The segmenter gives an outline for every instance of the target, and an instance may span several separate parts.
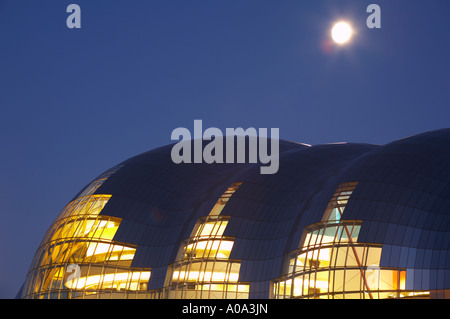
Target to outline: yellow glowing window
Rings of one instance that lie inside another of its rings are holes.
[[[65,286],[70,289],[79,289],[77,290],[86,289],[94,290],[101,289],[112,289],[119,290],[123,289],[130,290],[134,291],[143,289],[144,285],[142,283],[148,282],[150,275],[149,271],[144,272],[140,271],[131,271],[129,272],[118,272],[81,277],[76,279],[66,280]]]
[[[228,220],[219,220],[217,221],[209,221],[200,225],[195,236],[195,237],[206,238],[218,236],[222,236],[224,231],[228,224]]]
[[[219,259],[224,258],[228,258],[231,252],[234,242],[230,240],[204,240],[198,241],[187,245],[186,250],[186,254],[195,258],[217,258]]]
[[[217,262],[193,262],[188,269],[182,270],[175,270],[173,273],[173,280],[183,281],[202,282],[237,282],[239,278],[240,263],[235,263],[221,262],[215,261]]]
[[[120,260],[133,260],[136,249],[134,248],[120,245],[116,245],[108,243],[92,242],[87,245],[86,258],[91,258],[92,262],[99,262],[109,260],[107,261]]]
[[[145,291],[151,274],[150,269],[130,267],[136,251],[135,246],[114,242],[114,237],[122,220],[118,218],[100,215],[112,195],[94,194],[105,181],[121,167],[121,164],[103,174],[91,183],[72,201],[66,205],[47,232],[35,257],[24,288],[24,296],[35,298],[52,298],[57,295],[64,298],[81,298],[114,291],[116,297],[118,292],[137,291]]]
[[[368,243],[359,243],[358,238],[361,227],[361,221],[342,220],[342,214],[357,183],[346,183],[339,186],[329,203],[321,222],[306,227],[297,250],[290,253],[283,277],[273,281],[273,292],[275,298],[372,298],[395,298],[413,296],[415,292],[406,292],[406,271],[401,269],[386,269],[380,267],[382,247],[378,244]]]
[[[211,211],[209,215],[210,216],[218,216],[221,212],[227,203],[230,198],[236,191],[242,183],[233,183],[224,193],[219,199]]]
[[[240,261],[233,261],[229,259],[234,243],[234,239],[222,236],[228,224],[230,217],[220,215],[228,201],[242,183],[233,183],[218,200],[210,212],[208,216],[200,217],[191,234],[191,237],[186,240],[186,244],[181,247],[177,262],[170,267],[166,279],[166,285],[170,287],[168,298],[248,298],[249,284],[239,283]]]
[[[128,245],[118,244],[113,241],[115,235],[121,222],[120,218],[99,215],[112,195],[90,195],[77,198],[66,206],[46,236],[45,244],[41,247],[42,256],[37,266],[34,292],[44,292],[54,289],[87,290],[96,292],[96,290],[114,290],[131,291],[145,289],[150,276],[150,270],[131,268],[131,264],[137,248]],[[78,270],[75,277],[70,275],[71,266]]]

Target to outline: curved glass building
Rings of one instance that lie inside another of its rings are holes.
[[[426,133],[396,141],[383,146],[345,143],[310,146],[280,140],[279,171],[272,175],[260,174],[259,165],[250,163],[230,164],[175,164],[170,160],[171,145],[159,148],[129,159],[105,172],[90,183],[68,203],[47,231],[34,257],[21,292],[21,298],[189,298],[240,299],[253,298],[318,298],[341,299],[354,298],[369,299],[392,298],[450,298],[450,128]]]

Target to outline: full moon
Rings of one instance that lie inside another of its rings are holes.
[[[343,44],[349,41],[351,37],[353,32],[351,27],[348,23],[344,22],[337,22],[333,27],[331,32],[332,38],[335,42],[339,44]]]

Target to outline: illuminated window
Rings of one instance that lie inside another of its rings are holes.
[[[173,299],[190,298],[207,299],[237,299],[248,298],[249,284],[239,282],[240,261],[229,259],[234,243],[234,238],[223,236],[230,217],[220,215],[228,200],[242,183],[233,183],[219,199],[208,215],[199,219],[189,238],[185,240],[180,249],[176,262],[169,267],[166,282],[166,297]]]
[[[104,216],[100,214],[112,195],[98,194],[93,194],[112,173],[107,172],[85,188],[81,195],[66,206],[47,232],[35,256],[24,287],[24,297],[29,298],[125,298],[136,297],[141,293],[145,293],[150,275],[150,269],[132,268],[131,263],[137,250],[135,246],[114,242],[114,237],[121,222],[120,218]]]
[[[349,199],[358,183],[345,183],[340,186],[331,199],[320,223],[310,225],[305,228],[298,249],[290,253],[287,259],[284,276],[273,281],[273,297],[278,299],[287,298],[329,298],[338,299],[345,298],[354,299],[403,298],[429,295],[429,292],[420,292],[406,291],[406,270],[381,268],[380,264],[382,245],[369,243],[358,243],[358,237],[362,222],[355,220],[342,220],[342,215]]]

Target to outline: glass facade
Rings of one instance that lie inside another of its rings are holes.
[[[114,298],[265,299],[269,298],[284,299],[296,298],[315,299],[450,298],[450,129],[423,133],[381,146],[377,145],[344,143],[309,146],[280,140],[279,172],[272,175],[260,175],[260,165],[252,163],[218,164],[175,164],[170,160],[171,146],[164,146],[131,158],[101,175],[83,189],[64,208],[49,228],[37,250],[20,293],[21,298]]]
[[[48,231],[34,258],[25,286],[24,294],[26,298],[50,299],[57,298],[114,298],[137,297],[140,292],[146,292],[147,284],[151,274],[150,269],[139,269],[130,267],[137,247],[113,241],[122,219],[100,215],[112,195],[98,194],[93,194],[98,188],[113,172],[111,171],[103,175],[88,186],[79,196],[65,207]]]
[[[382,244],[359,243],[358,238],[361,227],[362,221],[341,219],[348,201],[357,183],[345,183],[340,186],[331,200],[321,222],[306,227],[299,248],[289,254],[285,275],[279,279],[275,280],[273,286],[273,297],[279,299],[285,298],[328,299],[371,299],[421,297],[429,296],[429,291],[406,291],[406,269],[388,269],[380,266]]]
[[[234,192],[238,189],[241,183],[233,183],[218,200],[208,216],[200,217],[190,237],[184,241],[180,248],[176,263],[169,266],[166,282],[168,299],[244,299],[248,298],[249,284],[239,282],[240,261],[230,259],[230,254],[233,248],[234,238],[223,235],[231,216],[220,216],[221,212]]]

